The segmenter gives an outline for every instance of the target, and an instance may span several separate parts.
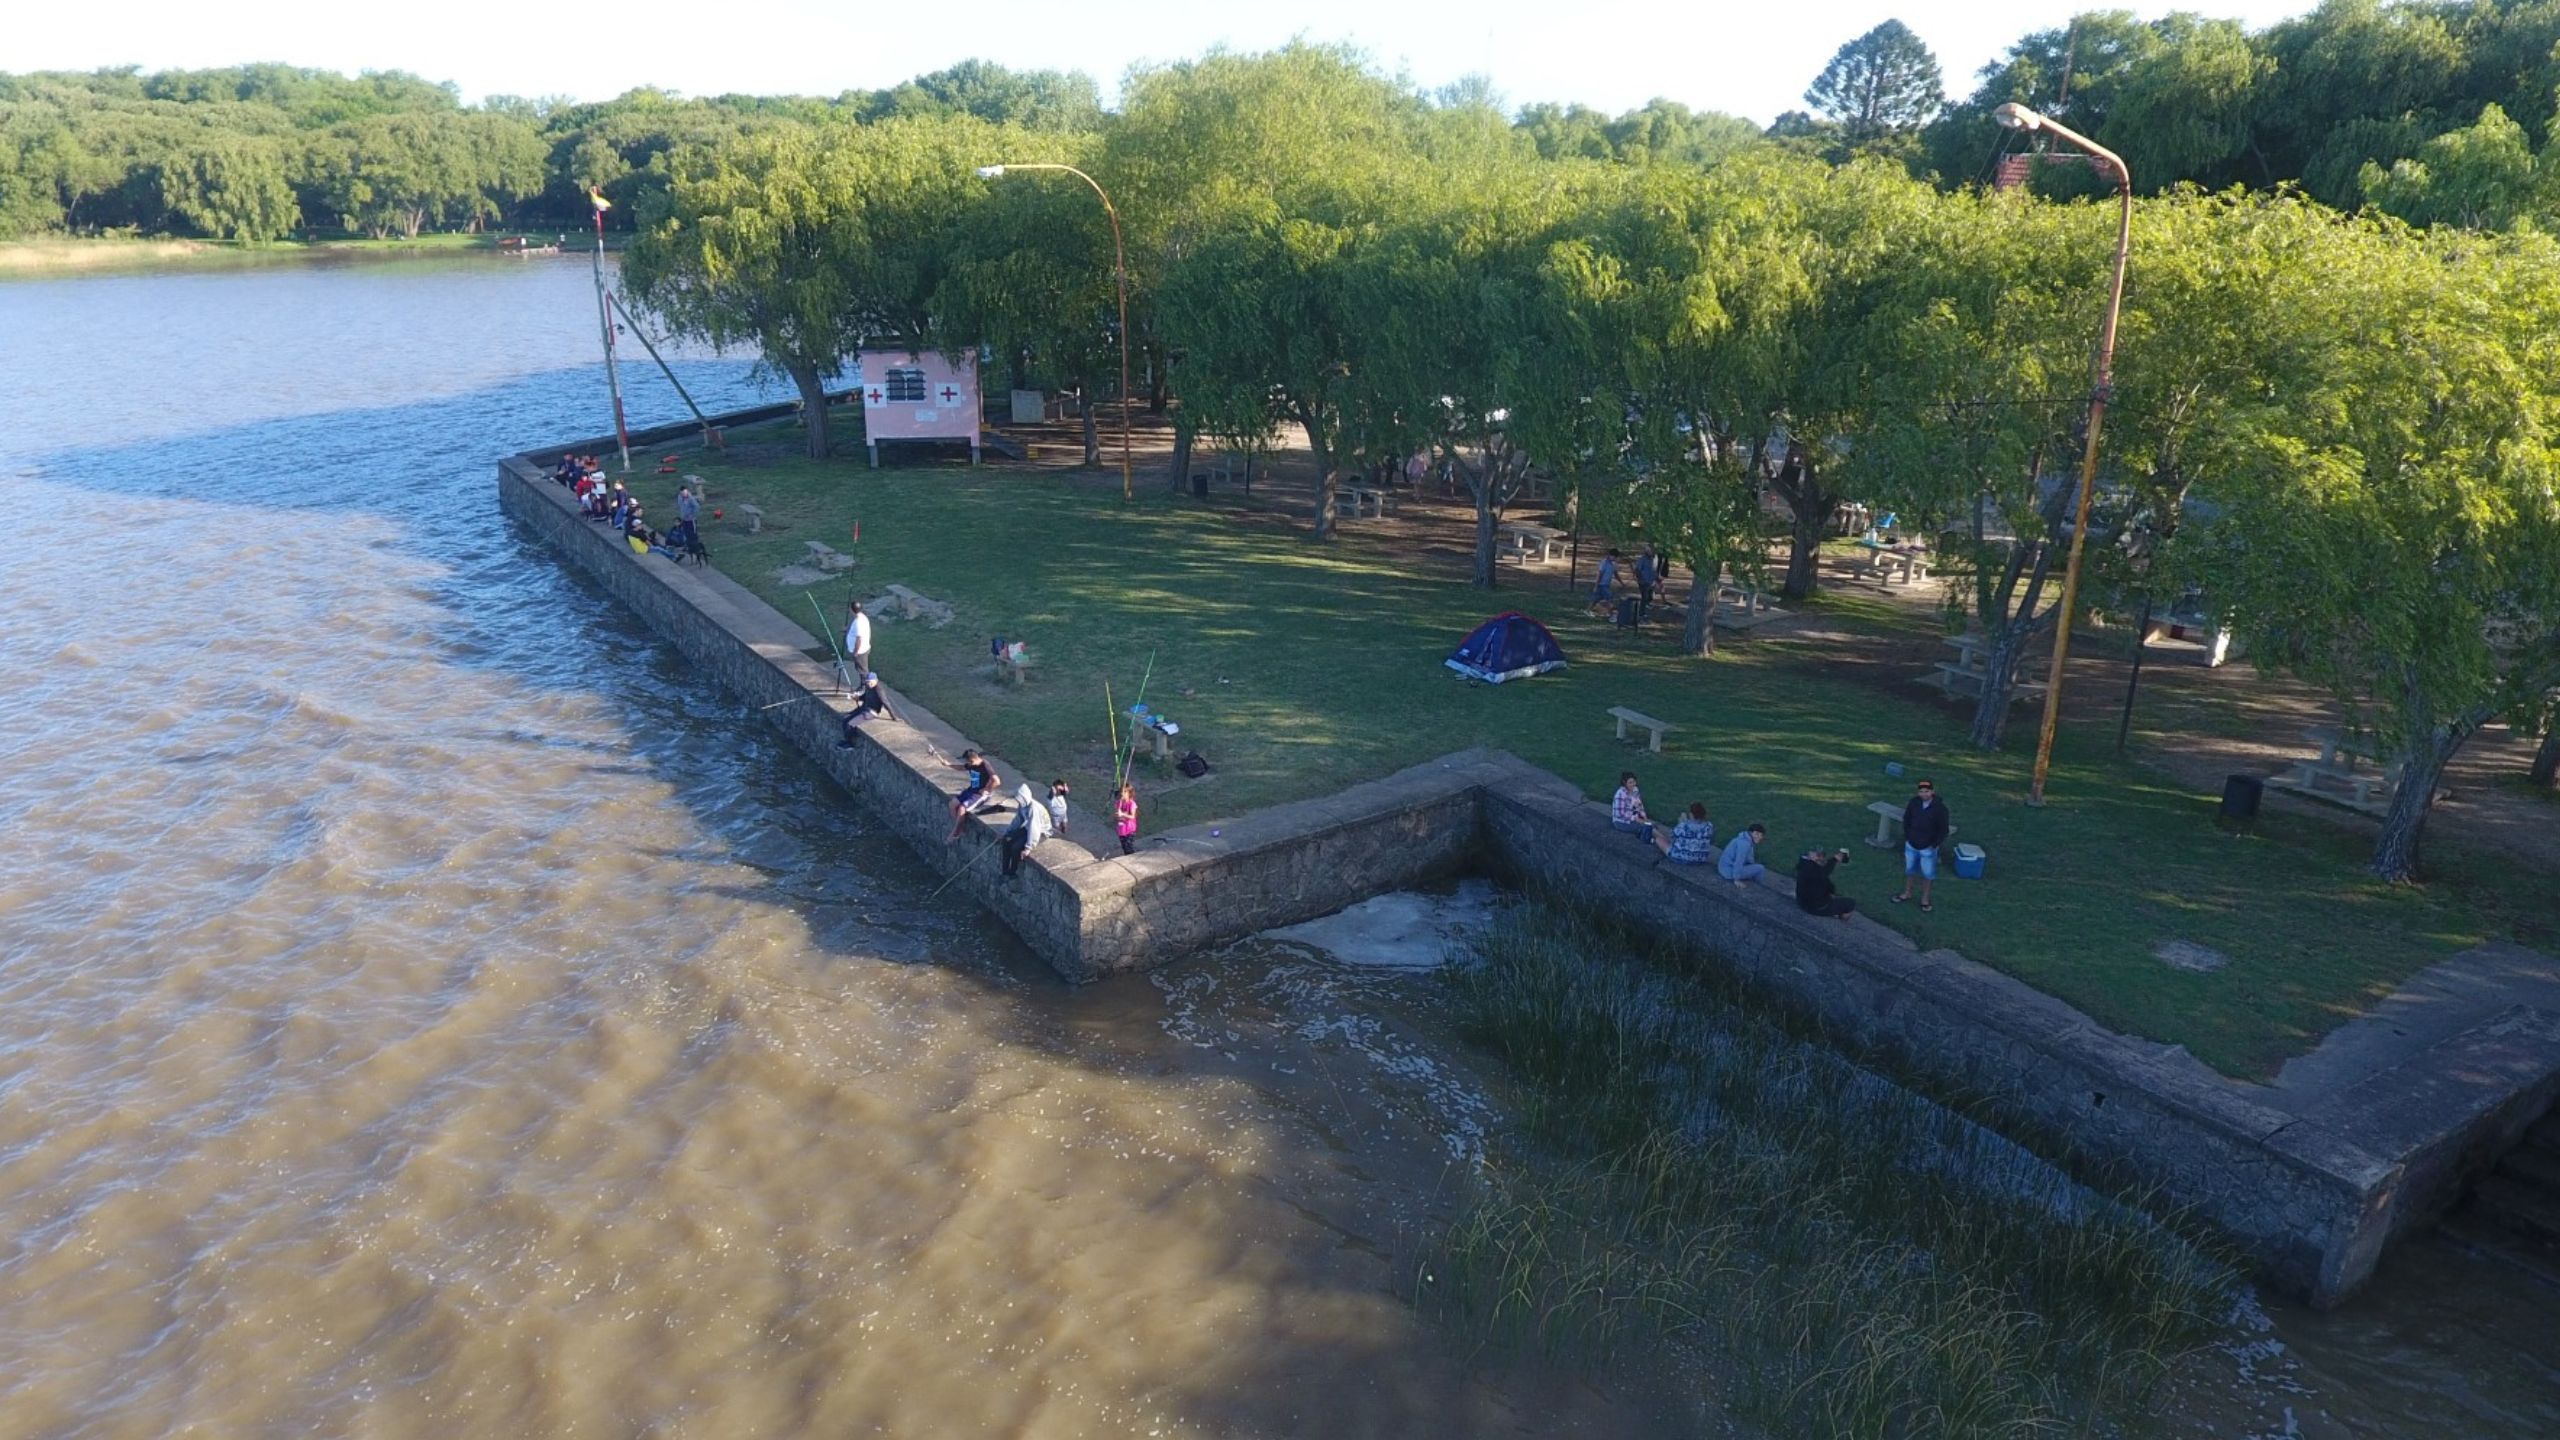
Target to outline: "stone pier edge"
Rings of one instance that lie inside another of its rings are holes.
[[[2085,1177],[2148,1196],[2152,1207],[2215,1235],[2275,1287],[2322,1307],[2338,1304],[2368,1280],[2390,1240],[2434,1217],[2560,1095],[2560,1015],[2516,1006],[2358,1084],[2355,1101],[2315,1121],[2269,1107],[2182,1052],[2115,1033],[2063,1001],[1949,950],[1924,951],[1886,926],[1804,917],[1779,887],[1734,887],[1697,868],[1672,866],[1608,826],[1606,809],[1554,774],[1496,750],[1463,751],[1328,795],[1159,834],[1134,857],[1088,851],[1105,811],[1087,803],[1078,837],[1045,842],[1009,882],[986,855],[1000,826],[974,818],[958,845],[943,844],[958,778],[926,746],[954,755],[971,742],[909,697],[893,696],[905,724],[869,726],[844,750],[832,671],[803,652],[823,643],[720,573],[633,554],[546,476],[552,456],[606,447],[587,440],[499,461],[500,506],[778,729],[953,887],[967,892],[1073,983],[1151,967],[1218,943],[1320,915],[1373,896],[1468,871],[1495,871],[1655,932],[1683,936],[1695,950],[1821,1026],[1843,1048],[1966,1108]],[[693,432],[673,427],[632,437],[647,445]],[[990,752],[1010,786],[1029,773]]]

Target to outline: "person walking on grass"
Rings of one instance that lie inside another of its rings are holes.
[[[1124,856],[1133,854],[1138,827],[1139,809],[1133,783],[1125,782],[1119,786],[1114,805],[1115,829],[1121,852]]]
[[[1593,610],[1604,611],[1613,604],[1618,569],[1619,551],[1613,547],[1608,549],[1600,563],[1589,604]]]
[[[1756,860],[1756,845],[1766,837],[1765,826],[1754,822],[1726,845],[1718,861],[1718,872],[1721,877],[1738,885],[1751,883],[1766,873],[1766,867]]]
[[[1634,563],[1634,573],[1638,589],[1638,602],[1637,617],[1640,624],[1647,619],[1653,606],[1662,577],[1661,562],[1653,545],[1649,542]]]
[[[1622,771],[1620,785],[1612,798],[1612,827],[1624,833],[1635,834],[1649,844],[1653,843],[1656,829],[1646,813],[1634,771]]]
[[[1937,798],[1932,780],[1922,779],[1916,784],[1914,797],[1907,803],[1903,816],[1905,881],[1901,892],[1889,898],[1896,905],[1910,900],[1916,880],[1919,908],[1925,912],[1933,910],[1931,893],[1938,862],[1938,853],[1952,830],[1946,805]]]

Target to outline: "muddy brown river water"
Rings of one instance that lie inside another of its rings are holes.
[[[0,283],[0,470],[10,521],[0,561],[0,1437],[199,1435],[456,1436],[1677,1434],[1721,1427],[1657,1409],[1635,1384],[1472,1354],[1405,1304],[1410,1255],[1497,1112],[1407,976],[1256,944],[1139,979],[1070,992],[909,858],[715,687],[496,520],[490,457],[603,423],[587,272],[576,262],[470,260]],[[2560,1297],[2443,1246],[2418,1245],[2347,1315],[2272,1314],[2181,1384],[2170,1427],[2185,1434],[2560,1435]],[[742,362],[695,354],[678,362],[707,405],[767,397]],[[681,414],[664,382],[630,373],[636,421]]]

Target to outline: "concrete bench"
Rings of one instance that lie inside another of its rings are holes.
[[[1660,754],[1664,734],[1679,727],[1632,710],[1626,706],[1610,707],[1607,713],[1616,720],[1616,738],[1624,742],[1628,737],[1628,726],[1632,724],[1650,731],[1648,750]]]
[[[1901,825],[1905,811],[1904,803],[1881,800],[1869,804],[1866,808],[1878,816],[1877,832],[1865,841],[1872,847],[1885,849],[1898,848],[1901,842],[1896,832]],[[1951,843],[1957,828],[1951,825],[1948,829],[1947,842]]]

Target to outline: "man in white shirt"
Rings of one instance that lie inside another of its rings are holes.
[[[852,672],[858,677],[871,673],[872,622],[858,601],[849,602],[846,648],[850,655]]]

